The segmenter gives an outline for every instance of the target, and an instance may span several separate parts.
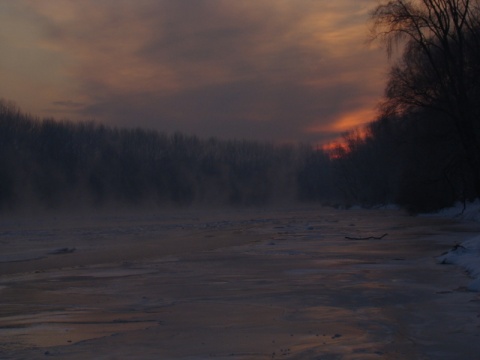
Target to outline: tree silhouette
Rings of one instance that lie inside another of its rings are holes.
[[[299,199],[321,201],[319,193],[329,194],[329,182],[312,184],[323,175],[322,160],[327,157],[320,152],[294,146],[282,146],[243,140],[224,141],[215,139],[203,140],[179,133],[167,135],[155,131],[109,127],[89,122],[72,122],[47,119],[41,120],[24,114],[13,104],[0,99],[0,211],[9,211],[13,209],[78,209],[94,207],[122,207],[187,205],[218,206],[260,206]],[[301,189],[307,186],[309,190]]]
[[[450,121],[462,147],[460,156],[464,158],[468,164],[473,177],[476,196],[480,198],[480,106],[478,102],[480,91],[480,11],[479,2],[475,0],[393,0],[379,5],[372,14],[373,24],[372,38],[383,40],[390,57],[395,46],[403,46],[403,55],[391,71],[386,91],[386,97],[383,108],[385,114],[403,114],[421,109],[427,109]]]

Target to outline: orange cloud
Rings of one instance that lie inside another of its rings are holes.
[[[368,107],[346,112],[341,114],[336,118],[332,121],[327,124],[316,124],[309,127],[307,129],[308,132],[317,133],[323,133],[327,132],[337,134],[337,136],[344,132],[358,128],[374,120],[378,115],[376,110],[372,107]]]
[[[336,132],[344,132],[366,124],[372,121],[376,118],[377,114],[377,110],[370,108],[365,108],[346,113],[340,115],[336,121],[332,124],[331,129]]]

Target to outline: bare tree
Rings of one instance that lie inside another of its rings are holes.
[[[385,112],[403,113],[420,108],[424,108],[436,111],[450,119],[461,142],[464,154],[475,180],[476,197],[480,196],[480,107],[478,103],[480,92],[480,11],[479,0],[391,0],[377,6],[372,15],[373,25],[371,38],[383,41],[386,47],[388,55],[391,56],[395,47],[403,48],[403,56],[392,68],[387,86],[384,107]]]

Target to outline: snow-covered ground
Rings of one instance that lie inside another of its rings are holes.
[[[467,288],[472,291],[480,291],[480,235],[466,239],[462,239],[448,252],[438,257],[437,260],[442,264],[453,264],[461,267],[466,270],[473,280]],[[431,217],[432,215],[452,218],[457,218],[465,221],[480,222],[480,202],[478,200],[472,203],[467,203],[466,205],[459,203],[454,207],[442,210],[435,214],[430,214]]]
[[[461,243],[456,245],[452,250],[438,257],[438,261],[443,264],[454,264],[460,266],[465,269],[474,280],[469,284],[468,289],[474,291],[480,291],[480,236],[476,236]]]
[[[438,216],[454,218],[460,219],[465,221],[469,221],[480,222],[480,200],[477,200],[473,202],[468,202],[464,204],[459,202],[454,206],[450,208],[443,209],[434,214],[428,214],[434,216]]]

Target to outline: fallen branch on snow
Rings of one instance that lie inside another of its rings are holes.
[[[352,240],[372,240],[370,239],[376,240],[380,240],[384,238],[384,237],[388,235],[387,233],[386,233],[381,236],[377,237],[373,236],[360,238],[358,237],[353,237],[345,236],[345,239]]]
[[[75,248],[71,248],[65,247],[66,248],[62,248],[56,249],[54,250],[49,252],[48,254],[56,255],[61,254],[67,254],[72,253],[76,250]]]

